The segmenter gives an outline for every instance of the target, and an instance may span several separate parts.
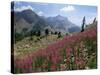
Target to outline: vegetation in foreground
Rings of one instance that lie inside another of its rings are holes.
[[[26,55],[25,55],[21,58],[22,57],[16,58],[14,60],[14,72],[17,73],[24,73],[39,72],[56,71],[72,70],[87,69],[93,69],[97,68],[97,30],[96,26],[92,26],[94,27],[91,27],[87,29],[83,32],[82,32],[75,34],[67,36],[66,36],[62,39],[58,40],[55,42],[51,44],[50,44],[45,48],[34,51]]]

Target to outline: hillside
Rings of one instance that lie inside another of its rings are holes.
[[[41,47],[41,49],[28,53],[28,49],[27,52],[27,54],[23,55],[20,57],[16,57],[15,60],[15,73],[22,73],[39,72],[54,71],[58,71],[71,70],[88,69],[94,69],[98,67],[96,67],[97,65],[97,61],[96,63],[97,59],[96,57],[97,53],[97,28],[95,24],[94,26],[92,26],[88,28],[83,32],[78,33],[71,35],[66,36],[61,39],[59,39],[54,42],[49,44],[47,43],[46,47]],[[42,38],[41,41],[46,42]],[[24,50],[22,49],[21,51],[23,52]],[[51,40],[53,40],[52,38]],[[30,44],[29,46],[31,46]]]
[[[30,40],[30,37],[27,37],[20,41],[19,41],[15,44],[14,45],[14,53],[15,57],[25,56],[23,55],[28,54],[36,50],[46,48],[48,45],[53,43],[57,41],[58,40],[62,39],[62,37],[58,39],[58,37],[57,39],[58,35],[52,34],[53,35],[50,34],[46,37],[45,35],[42,39],[41,37],[43,36],[38,37],[36,36],[32,36],[33,40]]]

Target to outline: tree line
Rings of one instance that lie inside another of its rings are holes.
[[[40,35],[42,39],[42,36],[42,32],[40,30],[36,31],[32,31],[32,30],[26,34],[25,34],[28,29],[26,28],[25,27],[22,31],[22,33],[16,33],[16,30],[14,35],[16,36],[14,36],[15,40],[15,42],[18,41],[22,40],[23,38],[28,36],[29,38],[30,36],[30,40],[33,40],[33,36],[35,36],[40,37]],[[44,32],[45,36],[43,36],[44,37],[48,38],[46,37],[50,34],[53,35],[51,34],[56,35],[57,35],[57,39],[58,38],[62,37],[62,33],[59,31],[55,31],[55,32],[48,30],[50,29],[45,29]],[[85,30],[86,22],[86,17],[84,16],[82,21],[81,30],[80,32],[83,32]],[[92,24],[96,23],[97,22],[96,19],[95,17]],[[65,34],[68,35],[68,33]]]

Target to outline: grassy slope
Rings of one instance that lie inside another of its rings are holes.
[[[58,35],[56,34],[57,35],[52,34],[54,35],[48,35],[46,39],[46,37],[44,37],[41,39],[40,40],[40,41],[36,39],[40,38],[36,36],[31,37],[34,39],[32,40],[28,40],[31,38],[29,37],[27,37],[20,41],[15,44],[14,45],[14,56],[18,57],[19,55],[19,57],[32,52],[36,50],[42,49],[47,47],[48,45],[53,43],[57,41],[58,40],[62,39],[62,37],[58,39],[57,40]],[[96,24],[90,24],[90,26],[86,27],[86,31],[88,29],[96,26]],[[74,35],[72,36],[77,35],[77,33],[73,33],[73,34],[69,34],[69,36],[71,36]]]
[[[80,33],[76,33],[71,35],[66,36],[64,39],[62,39],[60,43],[58,41],[59,39],[57,41],[57,36],[53,35],[52,35],[48,36],[48,37],[46,41],[46,37],[42,39],[41,38],[41,43],[39,40],[36,44],[34,41],[37,37],[34,37],[33,41],[28,41],[29,37],[24,39],[16,44],[17,47],[21,47],[21,50],[18,49],[15,51],[18,53],[22,53],[20,54],[21,56],[26,53],[29,54],[26,52],[31,52],[38,49],[39,50],[35,52],[37,53],[30,53],[27,57],[27,55],[22,57],[24,58],[15,59],[15,63],[16,67],[15,66],[15,71],[19,70],[23,72],[33,72],[50,71],[55,71],[59,70],[61,71],[68,70],[72,70],[89,69],[96,69],[97,67],[97,56],[96,58],[97,52],[96,54],[97,48],[97,41],[96,37],[97,39],[96,30],[96,26],[94,26],[87,28],[84,32]],[[26,49],[26,48],[25,44],[26,45],[29,44],[29,48],[33,50]],[[48,45],[49,47],[45,50],[46,49],[40,50],[39,49],[47,47]],[[52,45],[51,44],[55,42],[56,40],[58,43],[56,43]],[[66,44],[66,46],[62,46],[61,44],[63,44],[63,45]],[[78,42],[79,38],[81,38],[80,42],[79,40]],[[70,54],[70,49],[71,50],[74,50],[72,51],[71,52]],[[17,50],[21,51],[19,52],[17,52]],[[41,46],[38,45],[41,44]],[[61,60],[61,61],[58,60],[62,59]],[[34,47],[36,46],[37,48]],[[92,37],[91,35],[92,33]],[[50,37],[52,36],[52,38]],[[64,44],[62,43],[64,42]],[[23,44],[23,48],[22,46]],[[73,58],[72,56],[73,54]],[[18,73],[20,73],[19,71]],[[46,44],[43,44],[44,43]],[[48,59],[49,58],[51,59]],[[25,67],[27,68],[24,68]]]
[[[17,56],[23,56],[25,54],[31,53],[33,51],[38,50],[44,48],[46,48],[48,45],[53,43],[60,39],[63,39],[61,38],[57,39],[58,35],[48,35],[47,38],[45,37],[41,39],[40,40],[40,41],[36,39],[40,38],[36,36],[31,37],[34,39],[32,40],[28,40],[31,38],[29,37],[27,37],[20,41],[15,44],[14,45],[14,55]]]

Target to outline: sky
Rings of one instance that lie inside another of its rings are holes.
[[[28,9],[30,9],[38,14],[38,15],[48,17],[53,17],[59,15],[64,16],[62,17],[67,17],[71,22],[79,26],[81,26],[82,20],[85,15],[86,20],[86,24],[92,23],[94,18],[96,17],[97,19],[97,7],[96,6],[92,6],[80,5],[76,5],[66,4],[62,4],[48,3],[43,3],[29,2],[25,2],[17,1],[15,2],[14,3],[14,11],[20,11],[18,12]]]

